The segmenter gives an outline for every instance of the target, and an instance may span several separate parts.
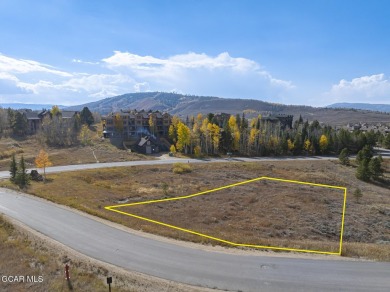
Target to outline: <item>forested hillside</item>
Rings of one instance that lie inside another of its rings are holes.
[[[140,110],[157,110],[164,111],[183,117],[194,115],[198,113],[206,114],[211,113],[223,113],[236,114],[245,112],[247,118],[256,117],[260,114],[264,116],[268,114],[293,114],[297,119],[300,115],[305,120],[313,121],[317,120],[320,122],[337,126],[345,125],[348,123],[356,123],[360,122],[373,123],[379,123],[390,122],[390,113],[374,112],[373,111],[349,109],[319,108],[301,105],[286,105],[261,101],[252,99],[231,99],[215,97],[186,95],[174,93],[154,92],[144,92],[142,93],[131,93],[113,97],[90,103],[69,107],[66,109],[73,110],[80,110],[84,107],[88,107],[93,112],[98,112],[102,114],[106,114],[123,110],[135,109]]]

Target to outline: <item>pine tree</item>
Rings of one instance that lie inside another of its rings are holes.
[[[84,107],[80,113],[81,123],[84,124],[88,124],[86,125],[91,126],[94,122],[94,118],[91,112],[88,107]]]
[[[348,153],[348,149],[346,148],[344,148],[341,152],[339,156],[339,160],[342,165],[349,165],[350,161],[349,160]]]
[[[16,177],[18,168],[17,165],[15,155],[14,153],[12,156],[12,159],[10,165],[10,180],[13,182],[15,182]]]
[[[377,179],[381,176],[383,175],[383,171],[381,166],[381,162],[379,158],[377,157],[373,158],[372,158],[369,163],[368,166],[371,177],[376,180]]]
[[[25,161],[23,156],[22,156],[19,162],[19,166],[17,171],[15,180],[17,184],[18,184],[20,188],[25,188],[29,183],[30,179],[29,174],[27,174],[26,166]]]
[[[384,148],[390,149],[390,133],[387,133],[386,137],[384,138],[383,145]]]
[[[365,181],[369,181],[371,174],[369,168],[369,161],[368,159],[364,159],[359,162],[359,165],[356,172],[356,177],[361,180]]]
[[[364,146],[362,150],[359,151],[356,157],[356,161],[360,164],[361,161],[366,160],[367,160],[367,164],[372,157],[373,157],[373,153],[371,147],[367,145],[365,146]]]
[[[12,128],[14,134],[18,135],[23,136],[27,133],[28,124],[27,119],[25,115],[18,111],[17,110],[14,114],[13,119],[11,124],[11,128]]]

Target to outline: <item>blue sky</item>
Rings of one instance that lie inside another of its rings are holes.
[[[0,0],[0,103],[13,102],[65,104],[78,104],[120,94],[141,91],[172,91],[189,94],[218,96],[232,98],[250,98],[279,103],[323,106],[336,102],[355,102],[390,103],[390,1],[259,1],[118,1],[75,1],[69,0],[39,1]]]

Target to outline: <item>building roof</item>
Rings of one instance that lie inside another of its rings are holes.
[[[61,114],[62,118],[73,118],[74,116],[75,115],[79,112],[75,111],[61,111]]]
[[[39,115],[39,112],[35,111],[33,112],[32,110],[31,112],[29,111],[25,112],[24,113],[24,114],[28,120],[39,120],[41,119]]]
[[[140,147],[144,146],[145,143],[149,140],[147,136],[145,137],[143,137],[141,138],[139,144],[138,142],[138,146],[142,146]]]

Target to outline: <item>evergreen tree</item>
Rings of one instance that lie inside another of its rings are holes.
[[[94,123],[94,119],[93,115],[89,109],[88,107],[84,107],[80,113],[80,117],[82,125],[83,124],[88,124],[86,125],[90,126]]]
[[[299,124],[302,124],[303,123],[303,119],[301,115],[300,114],[298,121]]]
[[[11,127],[13,131],[13,133],[17,135],[22,136],[26,135],[28,126],[27,120],[26,116],[22,113],[18,111],[15,111],[14,115],[13,113],[13,118],[11,123]]]
[[[73,130],[76,134],[77,133],[80,131],[81,127],[81,119],[80,114],[75,114],[73,118]]]
[[[365,146],[364,146],[362,150],[359,151],[356,157],[356,161],[359,163],[365,160],[367,161],[367,164],[373,156],[373,152],[371,147],[367,145]]]
[[[359,165],[356,172],[356,177],[361,180],[365,181],[369,181],[371,174],[369,168],[369,161],[368,159],[364,159],[359,162]]]
[[[390,149],[390,133],[387,133],[387,134],[383,141],[383,147],[389,149]]]
[[[21,189],[22,188],[26,187],[29,183],[30,179],[29,174],[27,174],[26,166],[25,161],[23,156],[22,156],[19,162],[19,166],[17,171],[15,180]]]
[[[208,122],[211,123],[212,123],[213,117],[214,119],[214,114],[212,113],[208,113],[207,116]]]
[[[14,153],[12,156],[12,159],[10,165],[10,180],[13,182],[15,182],[15,180],[17,173],[18,168],[17,165],[15,155]]]
[[[369,132],[365,133],[366,139],[366,145],[371,145],[369,146],[373,147],[377,144],[376,143],[377,138],[375,133],[374,130],[370,130]]]
[[[221,135],[221,142],[222,148],[224,151],[225,152],[231,152],[232,150],[233,139],[232,134],[228,125],[228,123],[225,123]]]
[[[376,180],[377,179],[381,176],[383,175],[383,171],[381,166],[381,162],[379,158],[377,157],[373,158],[372,158],[369,163],[368,166],[371,177]]]
[[[342,165],[349,165],[349,163],[348,150],[347,148],[344,148],[341,152],[339,156],[339,160]]]

